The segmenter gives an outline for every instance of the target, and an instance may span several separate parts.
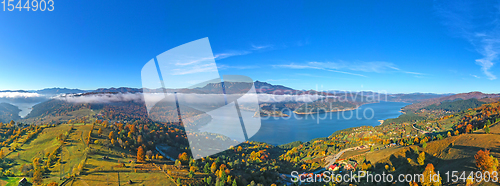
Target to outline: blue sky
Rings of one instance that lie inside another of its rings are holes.
[[[69,1],[55,0],[55,12],[0,12],[0,90],[15,89],[29,90],[56,87],[91,89],[106,87],[141,87],[141,69],[149,60],[165,51],[192,41],[208,37],[219,69],[219,74],[235,74],[248,76],[255,80],[284,85],[297,89],[386,91],[390,93],[428,92],[443,93],[454,93],[476,91],[499,93],[499,77],[498,53],[500,49],[500,10],[498,1],[458,1],[287,1],[99,1],[95,0],[79,1]]]

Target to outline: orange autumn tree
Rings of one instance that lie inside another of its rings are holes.
[[[426,167],[422,175],[424,175],[423,176],[420,181],[422,186],[437,186],[441,185],[441,178],[435,173],[433,164],[432,163],[428,163]]]
[[[130,125],[129,128],[130,132],[135,133],[137,129],[135,125]]]
[[[410,182],[409,185],[412,186],[418,186],[418,183],[414,182]]]
[[[145,157],[144,150],[142,147],[143,146],[140,146],[137,151],[137,160],[140,161],[144,161]]]
[[[213,162],[210,168],[211,172],[215,174],[216,170],[217,170],[217,166],[216,162]]]
[[[108,139],[113,139],[114,137],[114,132],[112,131],[110,132],[108,137],[110,138]]]
[[[183,164],[188,164],[189,160],[189,157],[187,153],[185,152],[181,154],[179,154],[178,158],[182,163]]]
[[[490,151],[488,150],[479,150],[475,156],[476,165],[480,170],[484,172],[486,171],[490,172],[497,171],[498,161],[497,159],[490,155]]]
[[[472,133],[473,126],[469,124],[466,126],[466,133]]]
[[[417,159],[417,161],[419,164],[420,165],[424,165],[425,161],[425,153],[423,150],[419,155]]]

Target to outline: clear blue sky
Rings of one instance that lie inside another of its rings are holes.
[[[439,93],[479,91],[500,93],[498,76],[500,76],[497,53],[500,49],[499,1],[481,1],[480,5],[472,1],[423,1],[417,0],[367,1],[154,1],[55,0],[55,12],[0,12],[0,90],[13,89],[29,90],[56,87],[91,89],[106,87],[141,87],[141,67],[155,56],[174,47],[205,37],[209,38],[220,73],[246,75],[253,79],[300,89],[362,90],[385,91],[392,93],[405,92],[432,92]]]

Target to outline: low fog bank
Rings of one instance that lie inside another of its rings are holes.
[[[35,103],[42,102],[47,100],[52,96],[48,95],[45,95],[36,93],[22,92],[0,92],[0,102],[5,102],[13,104],[16,103]]]
[[[52,96],[50,95],[45,95],[37,93],[25,92],[0,92],[0,103],[5,102],[3,103],[8,103],[17,107],[22,111],[19,112],[19,116],[23,118],[24,117],[28,115],[31,111],[33,106],[39,103],[49,100]]]
[[[49,94],[43,94],[27,92],[0,92],[0,102],[5,102],[18,107],[22,111],[18,114],[22,117],[27,116],[31,111],[33,106],[51,99],[55,99],[71,103],[80,104],[88,103],[92,104],[120,102],[127,102],[132,101],[142,103],[146,103],[147,106],[151,106],[165,98],[165,94],[161,93],[103,93],[87,94],[83,93],[75,94],[61,94],[57,95]],[[250,103],[254,103],[257,98],[260,103],[285,102],[289,101],[306,102],[312,102],[325,97],[324,96],[312,95],[284,95],[262,94],[248,93],[250,94],[227,94],[226,97],[229,101],[237,99],[241,104]],[[180,101],[191,104],[212,104],[216,101],[224,100],[224,95],[218,94],[205,94],[183,93],[176,93]],[[174,96],[171,93],[167,93],[166,96]]]
[[[161,93],[149,93],[145,94],[141,93],[115,93],[111,94],[72,94],[62,95],[54,97],[56,99],[72,103],[105,103],[130,101],[141,102],[157,102],[165,98],[165,94]],[[326,96],[310,95],[283,95],[261,94],[246,94],[245,96],[242,94],[227,94],[227,98],[231,100],[238,99],[239,102],[254,102],[256,95],[260,103],[261,102],[280,102],[289,101],[308,102],[312,102],[321,98],[323,98]],[[182,100],[193,103],[210,103],[214,100],[218,100],[224,95],[218,94],[192,94],[176,93],[180,100]],[[172,96],[173,94],[167,92],[166,96]]]
[[[56,99],[72,103],[76,103],[80,104],[85,103],[101,103],[122,102],[133,101],[140,102],[144,102],[143,96],[142,93],[124,93],[108,94],[104,94],[100,93],[101,94],[72,94],[60,95],[53,98]]]

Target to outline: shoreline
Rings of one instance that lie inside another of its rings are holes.
[[[339,112],[348,111],[355,110],[359,108],[360,106],[355,107],[357,108],[348,108],[340,110],[333,110],[322,112],[321,113]],[[298,112],[294,111],[292,112],[298,115],[303,115],[316,114],[320,112],[307,112],[309,113],[302,112]]]
[[[257,116],[259,117],[269,117],[278,118],[285,117],[289,117],[289,115],[284,113],[281,113],[281,112],[278,114],[271,114],[263,112],[268,115],[265,115],[263,116],[261,112],[257,111],[256,111],[252,117],[256,118]]]
[[[350,111],[355,110],[364,105],[379,103],[384,102],[404,103],[407,103],[411,105],[413,103],[407,102],[389,101],[380,101],[378,102],[374,102],[366,103],[359,105],[358,104],[356,108],[348,108],[340,110],[333,110],[322,112],[320,113],[324,113],[337,112]],[[305,115],[316,114],[319,112],[308,112],[310,113],[292,111],[292,113],[299,115]],[[270,117],[277,118],[286,117],[290,117],[290,115],[282,113],[284,114],[282,115],[278,115],[260,116],[263,117]],[[399,112],[400,112],[404,114],[406,113],[403,110],[404,106],[403,108],[401,108]]]

